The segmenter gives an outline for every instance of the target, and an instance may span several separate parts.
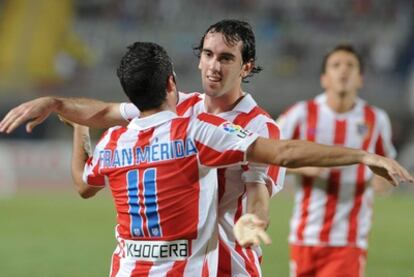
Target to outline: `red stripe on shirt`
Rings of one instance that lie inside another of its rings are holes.
[[[243,211],[242,206],[243,196],[246,191],[246,188],[244,188],[244,190],[242,194],[238,197],[237,203],[237,207],[234,218],[234,223],[236,223],[241,216],[242,214],[242,209]]]
[[[215,126],[218,126],[224,123],[224,122],[228,122],[226,120],[221,118],[214,115],[209,114],[205,113],[202,113],[198,115],[197,118],[198,119],[201,121],[209,123]]]
[[[302,179],[302,184],[303,196],[301,204],[301,218],[298,227],[296,236],[299,241],[303,241],[303,239],[304,235],[303,235],[307,220],[307,219],[309,212],[308,207],[309,207],[312,188],[313,183],[314,179],[310,177],[303,176]]]
[[[265,115],[266,117],[271,118],[266,112],[259,107],[257,106],[255,106],[250,112],[246,113],[241,113],[236,116],[233,121],[233,123],[242,127],[245,128],[249,122],[255,118],[260,115]]]
[[[198,232],[197,228],[199,217],[200,185],[200,179],[198,173],[198,160],[196,155],[159,163],[157,166],[157,199],[159,216],[164,238],[175,239],[181,239],[185,238],[190,240],[197,238]],[[189,124],[190,118],[176,118],[171,121],[169,133],[170,133],[170,141],[179,140],[185,140],[187,136],[187,129]],[[193,174],[182,174],[182,172],[190,172]],[[183,186],[183,184],[191,184],[191,186]]]
[[[194,95],[188,98],[182,102],[178,104],[176,108],[177,114],[181,116],[183,115],[192,107],[197,103],[201,101],[202,99],[198,93],[195,93]]]
[[[280,132],[279,128],[275,125],[268,122],[267,124],[266,122],[267,129],[268,127],[269,138],[279,140],[280,138]],[[279,174],[280,168],[281,167],[272,165],[268,167],[268,168],[267,174],[276,184],[277,180]]]
[[[118,272],[120,268],[120,256],[118,254],[114,253],[112,256],[111,269],[110,277],[115,277]]]
[[[87,178],[87,183],[94,186],[104,186],[105,184],[105,180],[103,175],[99,168],[100,164],[99,160],[92,170],[92,175],[88,175]],[[127,128],[120,128],[112,131],[111,135],[110,133],[110,138],[108,142],[104,148],[106,150],[111,150],[112,155],[117,146],[117,142],[120,136],[125,132],[126,132]],[[103,134],[107,135],[107,131]],[[112,156],[111,159],[113,158]]]
[[[202,164],[204,165],[213,167],[218,166],[232,165],[244,160],[244,154],[242,151],[234,150],[229,150],[222,152],[217,151],[210,147],[199,142],[200,141],[195,141],[196,146],[199,151],[199,158]]]
[[[336,209],[340,185],[341,171],[334,169],[330,171],[330,175],[328,179],[326,195],[327,195],[327,201],[325,205],[325,213],[322,227],[320,233],[320,242],[329,242],[329,235],[331,230]],[[335,123],[334,144],[342,146],[345,142],[346,132],[346,125],[347,125],[345,120],[336,120]]]
[[[149,262],[145,261],[146,262],[139,262],[139,261],[135,263],[135,267],[132,272],[131,271],[130,277],[140,277],[149,276],[149,275],[151,268],[154,264],[153,262]]]
[[[309,207],[312,189],[312,186],[314,179],[309,177],[303,177],[302,182],[303,196],[301,206],[301,216],[297,231],[297,237],[299,241],[303,241],[303,235],[309,213]],[[315,141],[317,120],[318,118],[318,108],[317,104],[313,101],[307,101],[307,120],[306,139],[309,141]]]
[[[354,203],[349,216],[348,243],[353,244],[356,242],[358,226],[358,215],[361,207],[362,199],[363,194],[365,189],[365,175],[366,167],[360,163],[357,170],[357,180],[356,187],[354,195]],[[367,135],[366,135],[361,148],[366,151],[368,150],[370,144],[373,137],[373,132],[376,121],[375,113],[371,107],[367,105],[364,109],[365,119],[365,123],[367,126]]]
[[[178,261],[174,262],[174,263],[171,269],[167,272],[166,276],[169,277],[179,277],[184,276],[184,271],[187,264],[187,260],[183,260],[185,261]]]
[[[381,135],[382,134],[380,134],[376,143],[375,148],[375,153],[382,156],[385,156],[385,152],[383,143],[383,139]]]
[[[307,112],[308,110],[307,118],[307,122],[306,139],[309,141],[315,141],[316,131],[318,116],[318,108],[317,104],[313,101],[309,101],[307,104]]]
[[[170,136],[170,140],[185,140],[187,136],[187,131],[190,120],[190,118],[176,118],[171,121]]]
[[[236,245],[235,249],[238,254],[242,257],[245,263],[245,268],[249,275],[249,276],[253,277],[257,277],[260,276],[259,272],[253,260],[253,262],[247,257],[243,251],[242,247],[235,241]],[[250,248],[246,248],[246,250],[248,249]]]
[[[209,270],[208,263],[207,259],[205,259],[203,264],[202,273],[202,277],[209,277],[210,273],[209,275]]]
[[[218,266],[218,270],[219,276],[230,276],[232,275],[231,266],[231,256],[230,251],[228,247],[225,242],[220,239],[219,240],[219,253]]]

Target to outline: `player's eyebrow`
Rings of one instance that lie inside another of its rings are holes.
[[[218,56],[222,58],[233,59],[236,57],[233,53],[229,52],[221,52],[223,53],[219,53]],[[202,51],[205,52],[209,53],[213,53],[213,51],[208,48],[203,48]]]
[[[225,53],[220,53],[219,57],[220,56],[222,58],[231,59],[235,59],[235,55],[231,53],[227,52],[223,52]]]

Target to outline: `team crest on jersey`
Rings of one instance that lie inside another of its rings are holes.
[[[357,124],[357,133],[362,137],[366,136],[368,132],[369,128],[369,126],[364,122],[362,122]]]
[[[234,134],[241,138],[244,138],[250,135],[251,133],[240,126],[232,123],[230,122],[225,122],[222,126],[225,131],[229,133]]]

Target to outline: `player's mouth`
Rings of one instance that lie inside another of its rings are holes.
[[[219,82],[221,81],[221,77],[219,76],[207,75],[207,79],[211,82]]]

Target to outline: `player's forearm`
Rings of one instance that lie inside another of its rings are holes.
[[[256,162],[278,165],[289,168],[293,168],[310,166],[325,167],[329,167],[342,166],[363,163],[364,159],[367,154],[365,151],[361,150],[342,147],[323,145],[301,140],[271,140],[263,138],[258,138],[256,142],[248,149],[248,160]]]
[[[82,198],[88,198],[94,196],[96,192],[90,189],[88,185],[84,183],[82,177],[85,164],[87,160],[91,154],[91,149],[89,133],[89,128],[84,126],[76,125],[74,127],[73,141],[72,160],[72,177],[78,192]]]
[[[247,213],[253,214],[257,216],[261,220],[267,223],[269,222],[269,193],[265,184],[255,183],[246,183],[247,206]]]
[[[126,125],[127,121],[123,119],[119,111],[119,103],[109,103],[93,99],[83,98],[57,98],[53,97],[51,101],[55,112],[67,119],[73,122],[95,128],[108,128],[117,125]]]

